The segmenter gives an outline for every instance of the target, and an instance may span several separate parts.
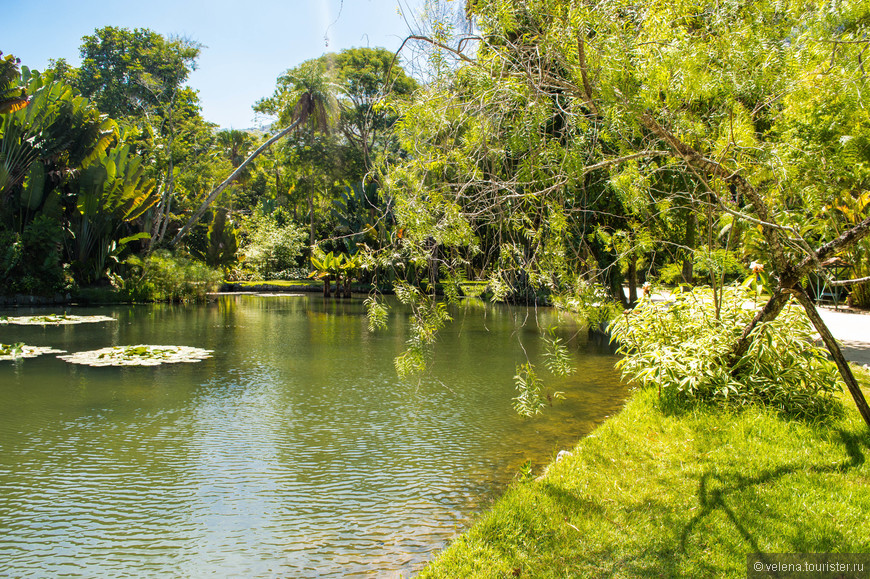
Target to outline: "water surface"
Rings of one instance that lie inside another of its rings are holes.
[[[606,347],[585,343],[585,331],[562,325],[579,372],[566,379],[549,381],[567,397],[535,420],[522,420],[510,408],[516,364],[540,360],[540,329],[559,322],[553,311],[498,306],[453,308],[455,322],[441,335],[430,370],[418,379],[401,381],[392,366],[407,338],[407,315],[394,309],[388,331],[370,334],[360,300],[325,300],[318,296],[227,296],[208,306],[124,306],[67,310],[71,313],[110,315],[116,322],[54,327],[0,326],[0,343],[18,342],[75,351],[141,343],[186,345],[214,349],[214,357],[201,363],[142,368],[90,368],[66,363],[51,356],[0,364],[0,576],[214,577],[396,576],[415,572],[505,489],[528,459],[539,468],[620,407],[625,395]],[[21,315],[61,310],[0,310],[0,315]]]

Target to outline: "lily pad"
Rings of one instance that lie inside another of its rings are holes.
[[[62,314],[48,314],[50,315],[9,317],[0,317],[0,324],[33,325],[68,325],[109,321],[115,321],[115,318],[100,315],[86,316],[82,316]]]
[[[98,367],[105,366],[155,366],[174,363],[193,363],[211,357],[212,351],[193,347],[169,345],[136,345],[134,346],[114,346],[91,351],[79,352],[57,357],[71,363]]]
[[[45,354],[52,354],[63,353],[66,351],[56,349],[49,347],[31,346],[20,343],[15,344],[0,344],[0,361],[12,360],[24,358],[33,358]]]

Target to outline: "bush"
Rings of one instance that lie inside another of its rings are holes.
[[[166,250],[158,250],[143,258],[136,256],[129,258],[126,262],[128,268],[126,277],[113,276],[112,281],[124,297],[133,301],[163,301],[178,302],[205,301],[208,293],[216,290],[221,282],[222,277],[221,273],[200,262],[195,261],[188,257],[174,254]]]
[[[707,288],[698,288],[690,292],[674,294],[672,300],[660,304],[645,299],[632,311],[616,319],[610,326],[613,338],[619,343],[618,352],[625,357],[618,363],[625,377],[638,382],[644,387],[658,387],[663,404],[676,408],[697,402],[731,405],[759,404],[772,407],[787,415],[802,418],[818,418],[840,410],[835,394],[841,389],[836,367],[827,357],[827,352],[813,343],[814,332],[803,309],[791,302],[775,320],[755,328],[751,347],[732,370],[723,363],[756,311],[753,292],[741,287],[725,287],[720,315],[716,317],[711,291]]]
[[[724,275],[726,282],[745,278],[749,274],[748,270],[735,253],[720,248],[708,253],[705,249],[700,249],[693,252],[693,276],[694,280],[702,283],[709,282],[711,276],[718,278]],[[658,281],[665,284],[679,284],[683,282],[682,269],[682,262],[667,264],[658,271]]]
[[[606,295],[606,291],[599,285],[590,283],[579,278],[574,285],[574,291],[570,294],[558,294],[551,297],[554,307],[572,312],[578,315],[589,329],[594,330],[603,329],[622,312],[622,307]]]
[[[59,222],[44,215],[39,215],[25,226],[21,234],[6,230],[0,230],[0,294],[10,295],[17,293],[48,295],[66,289],[65,273],[61,262],[62,230]]]
[[[290,221],[283,209],[279,209],[271,214],[264,214],[258,210],[249,220],[246,226],[248,238],[242,249],[246,264],[261,279],[287,279],[299,266],[297,260],[301,256],[307,234]]]

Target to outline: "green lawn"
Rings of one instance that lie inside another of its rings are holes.
[[[870,552],[870,468],[864,458],[870,450],[870,435],[849,398],[844,398],[845,416],[830,423],[816,425],[784,419],[761,408],[732,412],[696,410],[680,415],[666,415],[656,407],[654,391],[636,392],[623,411],[580,442],[570,455],[554,465],[540,479],[514,485],[469,531],[455,540],[419,577],[676,577],[745,577],[748,552]],[[860,372],[866,395],[870,381],[865,372]]]

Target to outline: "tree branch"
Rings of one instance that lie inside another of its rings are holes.
[[[807,294],[801,289],[796,289],[791,291],[804,308],[829,351],[836,364],[845,383],[861,415],[868,427],[870,427],[870,408],[838,344]]]

